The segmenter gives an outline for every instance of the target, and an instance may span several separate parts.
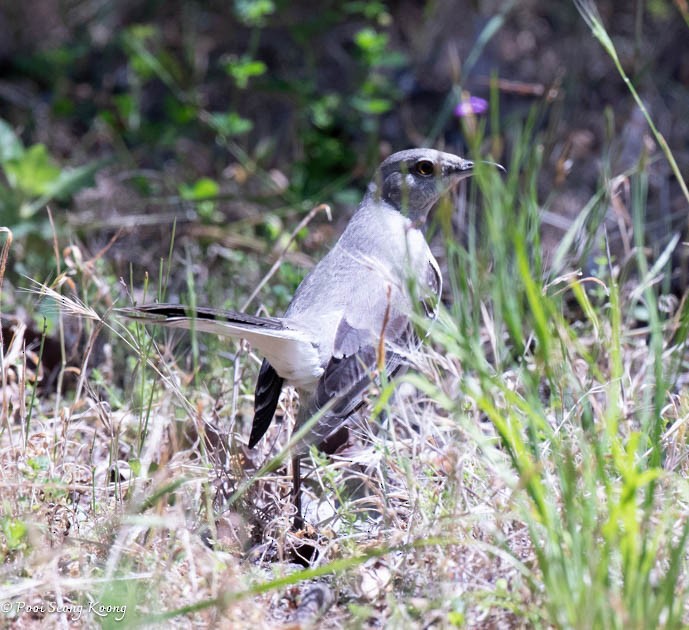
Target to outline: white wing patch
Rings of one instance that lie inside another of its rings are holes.
[[[304,332],[291,329],[265,329],[239,323],[184,317],[170,317],[164,323],[166,327],[188,329],[193,328],[198,331],[228,337],[245,339],[263,356],[268,360],[278,374],[290,384],[298,388],[312,389],[323,372],[317,346],[311,337]]]

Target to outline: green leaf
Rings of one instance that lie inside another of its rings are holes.
[[[19,221],[19,208],[22,202],[22,195],[17,191],[4,185],[0,184],[0,216],[2,216],[4,225],[11,226]],[[17,231],[18,225],[14,225],[13,230],[15,238],[19,238]]]
[[[52,199],[56,199],[60,201],[65,201],[82,189],[93,185],[94,175],[98,170],[111,161],[110,159],[102,159],[79,167],[60,170],[56,179],[46,184],[45,191],[35,200],[23,204],[20,210],[21,218],[30,218]]]
[[[463,612],[457,611],[449,611],[448,614],[448,622],[454,627],[461,628],[465,626],[465,616]]]
[[[265,63],[259,60],[253,59],[248,56],[244,56],[238,59],[232,58],[226,61],[224,65],[224,69],[227,74],[233,78],[237,86],[241,89],[245,89],[248,85],[249,80],[253,77],[264,75],[268,68]]]
[[[129,465],[132,472],[135,477],[139,477],[141,474],[141,462],[139,458],[134,458],[129,460]]]
[[[191,185],[183,184],[179,186],[179,191],[182,198],[189,201],[195,201],[197,210],[200,216],[205,219],[213,219],[217,203],[212,199],[219,194],[220,190],[219,185],[213,180],[209,178],[201,178]]]
[[[356,96],[351,99],[352,106],[360,112],[366,114],[380,115],[389,111],[392,107],[392,101],[382,98],[368,98]]]
[[[379,33],[370,27],[366,27],[357,32],[354,38],[355,44],[364,52],[369,55],[374,55],[382,53],[386,48],[388,41],[388,36],[384,33]]]
[[[179,186],[179,192],[183,199],[193,201],[206,199],[217,196],[219,192],[219,185],[213,180],[205,177],[198,180],[191,185],[183,184]]]
[[[3,163],[9,160],[16,159],[20,157],[24,151],[23,145],[18,137],[14,132],[10,125],[2,119],[0,119],[0,163]]]
[[[271,0],[234,0],[235,12],[239,20],[248,26],[262,26],[265,22],[265,18],[275,11],[275,3]]]
[[[40,456],[36,457],[27,459],[27,464],[35,471],[45,471],[49,470],[50,466],[50,459],[46,456]]]
[[[311,120],[314,125],[322,129],[326,128],[332,125],[335,119],[335,113],[340,104],[341,99],[338,94],[329,93],[310,103],[309,110]]]
[[[218,112],[211,114],[210,123],[218,134],[229,137],[243,134],[249,132],[253,127],[253,121],[242,117],[235,112],[223,113]]]
[[[22,541],[26,537],[28,530],[25,522],[12,518],[5,518],[2,522],[2,530],[5,536],[8,548],[12,549],[16,549],[22,545]]]
[[[43,195],[48,193],[60,175],[60,169],[54,161],[43,144],[38,144],[32,146],[21,155],[9,160],[4,163],[4,170],[11,187],[20,189],[29,195]]]
[[[181,102],[172,96],[168,95],[165,99],[165,108],[166,112],[173,122],[179,125],[185,125],[195,120],[198,116],[198,108],[194,105]]]

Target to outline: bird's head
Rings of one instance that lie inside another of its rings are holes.
[[[472,175],[474,166],[473,162],[454,155],[431,149],[412,149],[394,153],[383,161],[368,188],[368,194],[389,204],[416,223],[423,223],[432,207],[446,191],[462,180]]]

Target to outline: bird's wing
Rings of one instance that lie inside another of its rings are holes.
[[[228,310],[205,308],[197,308],[192,311],[181,305],[171,304],[152,304],[118,310],[119,314],[133,320],[162,325],[170,328],[193,329],[197,331],[228,337],[246,339],[259,353],[265,357],[278,375],[285,380],[297,386],[314,383],[322,372],[321,363],[316,343],[311,334],[292,325],[288,326],[282,318],[259,317]]]
[[[255,411],[248,446],[252,449],[266,432],[273,418],[279,399],[284,379],[280,377],[268,361],[264,359],[259,372],[255,389],[255,396],[254,407]]]
[[[336,335],[334,352],[317,384],[315,392],[310,399],[305,413],[300,413],[300,421],[306,421],[332,400],[331,405],[303,440],[298,448],[302,450],[309,445],[320,443],[362,404],[364,393],[371,382],[377,377],[382,363],[388,376],[393,376],[405,362],[403,349],[417,343],[410,321],[406,316],[400,315],[388,321],[382,334],[383,344],[379,343],[371,331],[352,327],[345,317],[341,321]],[[384,357],[379,357],[382,350]]]

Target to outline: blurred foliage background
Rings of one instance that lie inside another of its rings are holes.
[[[334,225],[319,216],[310,229],[302,231],[267,300],[279,311],[311,261],[306,257],[328,245],[355,208],[364,185],[381,158],[395,150],[424,144],[467,155],[476,130],[482,130],[481,155],[509,165],[514,136],[531,115],[533,152],[539,161],[538,197],[542,205],[542,240],[546,265],[565,232],[599,188],[642,165],[650,173],[646,242],[657,253],[672,229],[686,220],[682,196],[647,132],[645,122],[605,52],[592,37],[573,4],[538,1],[508,2],[458,0],[318,3],[271,0],[196,1],[50,0],[19,3],[0,1],[0,224],[10,227],[15,236],[6,290],[23,274],[43,280],[56,272],[48,207],[61,245],[77,245],[82,260],[109,265],[115,279],[157,272],[175,237],[169,276],[171,295],[188,286],[188,261],[201,299],[232,306],[260,280],[272,253],[285,244],[290,231],[314,205],[324,202],[334,206]],[[626,69],[685,173],[689,162],[689,47],[686,3],[669,0],[624,3],[604,1],[597,4]],[[623,258],[630,219],[610,198],[626,193],[621,182],[601,205],[599,220],[607,226],[613,253]],[[466,104],[490,102],[490,110],[467,116]],[[674,282],[686,283],[679,263]],[[593,264],[590,252],[582,252],[584,266]]]

